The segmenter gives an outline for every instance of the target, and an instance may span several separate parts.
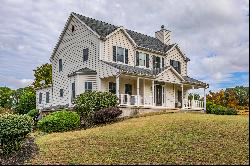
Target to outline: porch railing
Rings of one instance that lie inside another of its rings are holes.
[[[185,108],[189,108],[200,109],[204,108],[204,101],[194,100],[192,100],[184,99],[184,101],[183,105],[184,103],[183,107]]]
[[[152,96],[148,96],[144,98],[142,97],[144,96],[138,95],[134,95],[124,94],[120,94],[119,97],[119,101],[120,105],[126,105],[126,106],[130,105],[134,106],[132,105],[147,106],[152,106],[153,104],[153,98]]]

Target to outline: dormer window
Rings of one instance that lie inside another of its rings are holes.
[[[119,62],[123,63],[128,64],[128,49],[122,48],[123,47],[113,46],[113,61],[115,62]]]

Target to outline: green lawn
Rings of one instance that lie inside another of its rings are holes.
[[[249,164],[249,135],[248,116],[239,116],[214,115],[191,113],[176,113],[172,114],[164,114],[130,119],[101,127],[78,131],[61,133],[55,133],[42,136],[36,136],[36,142],[39,148],[39,154],[29,161],[30,164]]]

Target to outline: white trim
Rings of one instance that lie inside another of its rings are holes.
[[[70,14],[73,16],[80,22],[85,26],[87,26],[85,27],[89,30],[95,35],[99,38],[100,38],[100,35],[99,35],[88,26],[80,19],[73,13]]]

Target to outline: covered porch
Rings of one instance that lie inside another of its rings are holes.
[[[184,109],[194,109],[201,110],[205,108],[205,103],[206,98],[202,101],[191,99],[193,100],[188,100],[188,94],[196,89],[200,88],[204,88],[204,97],[205,95],[205,91],[206,87],[196,84],[185,81],[179,82],[165,82],[167,81],[148,77],[132,76],[133,75],[119,74],[121,75],[101,79],[101,85],[102,85],[101,89],[104,91],[109,91],[116,94],[119,99],[119,107],[137,107],[144,108],[177,109],[175,108]]]

